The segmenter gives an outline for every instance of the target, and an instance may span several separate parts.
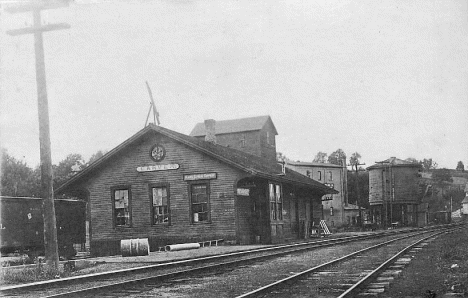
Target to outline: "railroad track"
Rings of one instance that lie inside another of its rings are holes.
[[[391,281],[401,272],[405,265],[409,263],[413,255],[438,236],[448,231],[432,232],[427,236],[414,240],[412,235],[390,240],[352,253],[325,263],[294,274],[236,297],[237,298],[268,297],[300,297],[307,296],[348,298],[349,297],[373,296],[384,291]],[[382,261],[383,254],[391,256]]]
[[[200,272],[205,271],[222,270],[222,268],[236,267],[243,263],[251,263],[264,259],[278,257],[282,255],[296,253],[303,251],[341,244],[359,240],[389,236],[397,233],[376,233],[358,236],[329,239],[318,241],[271,247],[207,257],[160,264],[146,266],[80,277],[68,278],[46,282],[41,282],[32,284],[1,289],[1,294],[13,296],[52,297],[70,297],[101,296],[106,293],[113,297],[127,295],[154,287],[166,280],[175,279]],[[409,233],[415,230],[405,230]],[[427,230],[422,233],[427,233],[431,230]]]

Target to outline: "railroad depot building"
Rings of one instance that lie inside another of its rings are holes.
[[[207,120],[209,142],[151,124],[144,128],[77,174],[56,190],[56,194],[75,197],[88,202],[89,238],[91,255],[120,254],[120,241],[125,239],[148,238],[151,251],[168,244],[204,241],[222,239],[240,244],[263,243],[276,243],[308,236],[303,230],[312,219],[321,217],[321,196],[337,193],[334,189],[308,178],[277,163],[273,160],[248,153],[216,143],[216,134],[210,129],[216,122]]]
[[[357,220],[359,213],[358,206],[348,203],[347,188],[347,168],[339,165],[328,163],[302,162],[286,161],[286,167],[298,172],[308,177],[326,185],[338,191],[338,194],[327,194],[322,197],[322,203],[323,209],[322,216],[328,227],[348,226],[357,224]],[[363,213],[365,209],[361,209]]]
[[[372,221],[380,225],[389,226],[395,224],[413,226],[426,224],[427,208],[421,201],[419,193],[419,181],[421,165],[417,163],[408,162],[394,157],[390,158],[366,168],[369,172],[369,192],[370,214]]]

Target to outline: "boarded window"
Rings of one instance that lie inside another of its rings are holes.
[[[209,189],[208,184],[193,184],[190,186],[191,192],[191,219],[193,223],[200,222],[206,222],[210,220],[209,203]]]
[[[130,226],[130,191],[127,187],[126,189],[114,189],[113,192],[114,217],[114,226]]]

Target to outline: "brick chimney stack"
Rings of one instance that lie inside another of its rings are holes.
[[[208,119],[204,121],[206,134],[205,137],[205,141],[210,142],[214,144],[216,144],[216,137],[215,133],[216,129],[216,121],[213,119]]]

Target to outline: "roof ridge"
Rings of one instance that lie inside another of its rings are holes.
[[[123,142],[67,181],[57,189],[55,193],[59,193],[104,163],[116,154],[150,131],[161,133],[181,143],[203,152],[213,157],[252,175],[262,176],[272,180],[287,181],[294,182],[298,184],[317,188],[325,193],[334,192],[329,188],[321,183],[292,170],[288,171],[287,176],[282,176],[281,165],[258,156],[250,154],[240,150],[224,146],[211,143],[153,124],[150,124]]]
[[[278,134],[275,126],[272,120],[270,115],[261,115],[263,116],[258,116],[239,118],[235,119],[219,120],[215,120],[216,124],[216,134],[219,135],[224,134],[244,132],[248,131],[261,130],[268,121],[270,121],[273,127],[274,133]],[[199,122],[195,124],[195,125],[189,135],[198,137],[206,135],[205,127],[204,122]]]

